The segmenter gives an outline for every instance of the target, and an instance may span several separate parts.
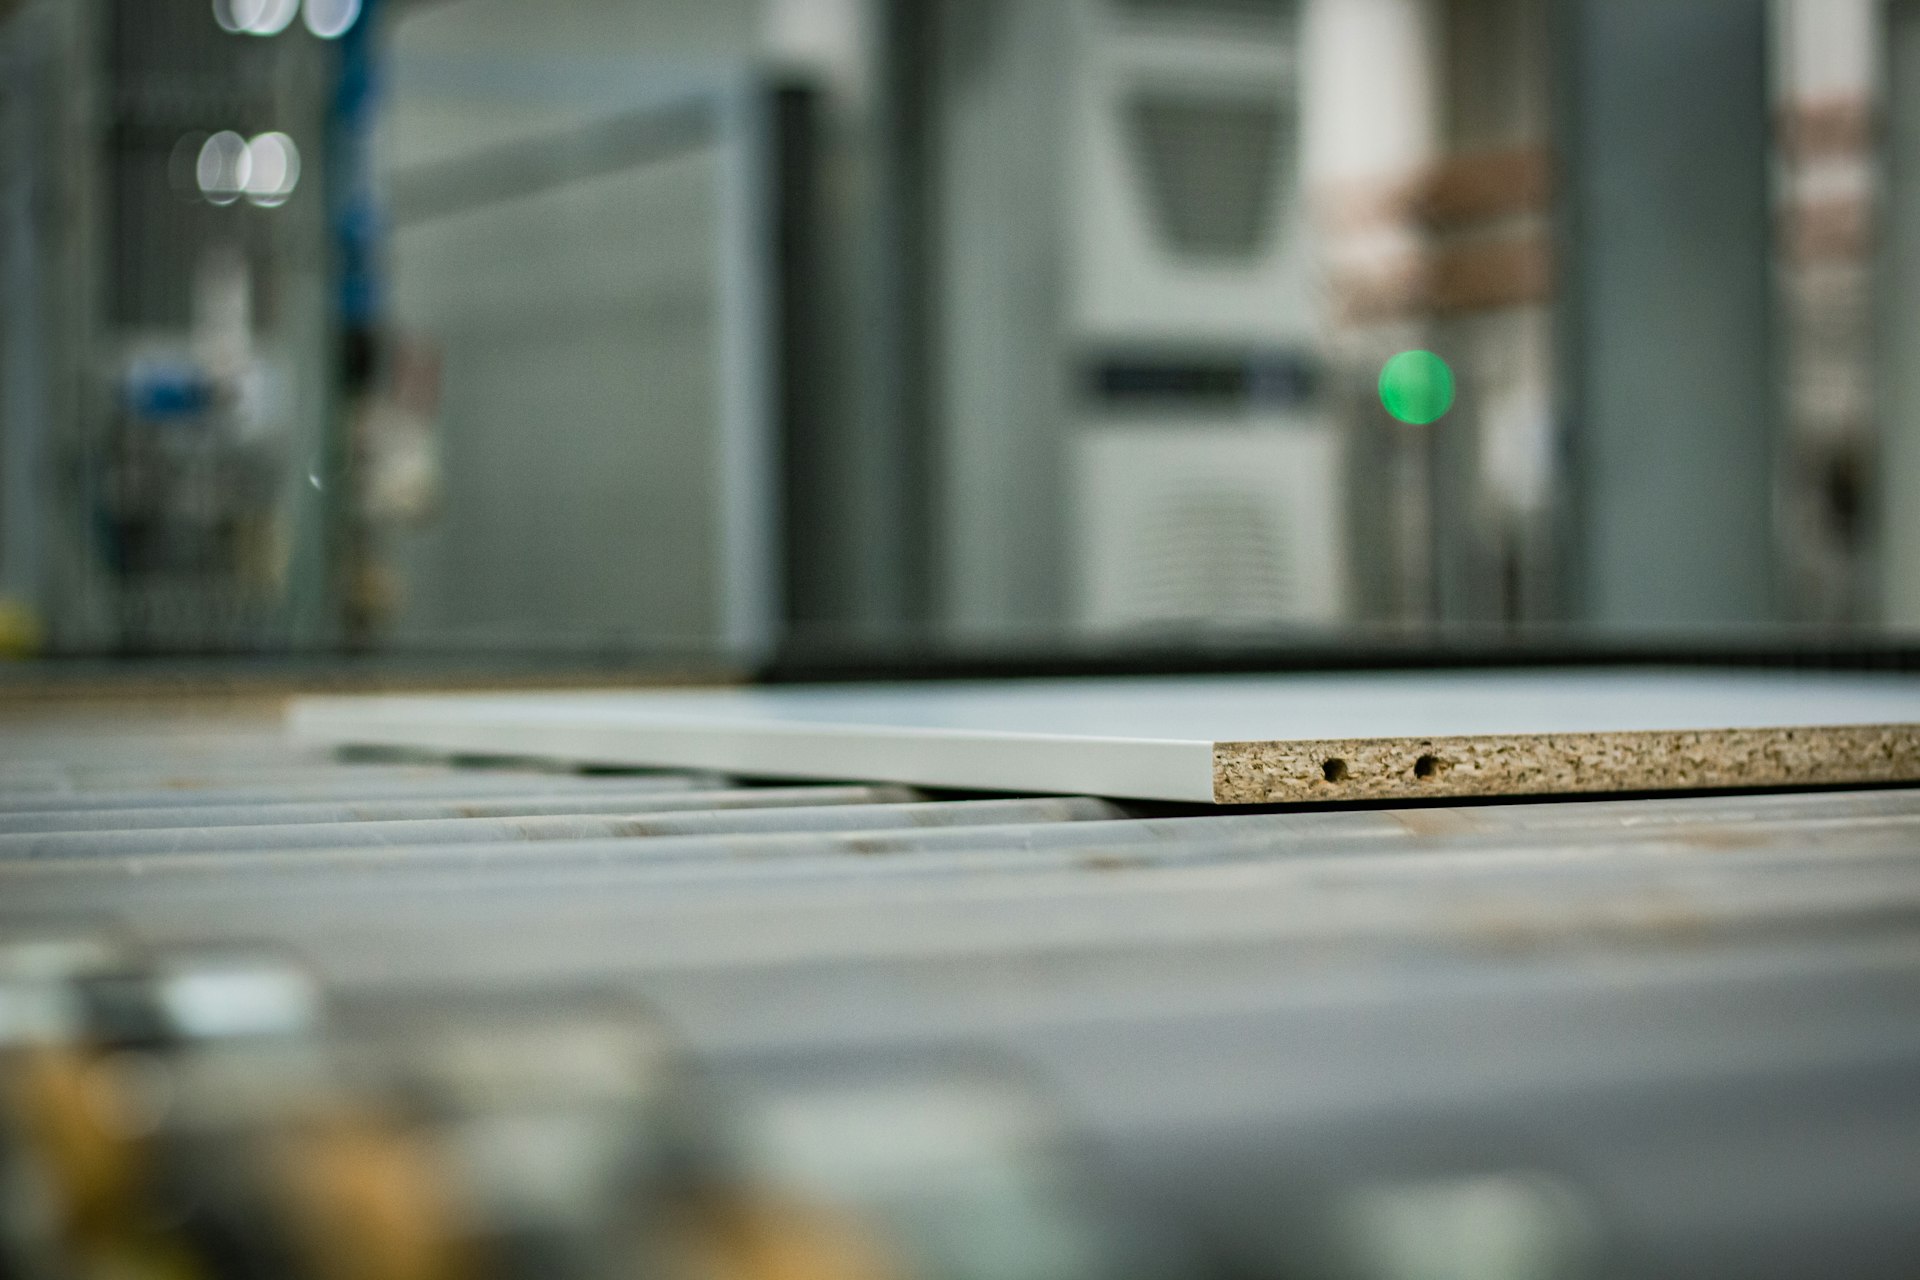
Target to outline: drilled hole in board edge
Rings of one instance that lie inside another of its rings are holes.
[[[1339,783],[1345,781],[1348,776],[1348,768],[1344,758],[1334,757],[1324,761],[1322,765],[1322,774],[1325,781],[1329,783]]]
[[[1412,771],[1417,780],[1428,781],[1437,777],[1440,770],[1440,760],[1432,754],[1423,754],[1414,761]]]

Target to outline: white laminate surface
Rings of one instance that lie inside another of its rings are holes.
[[[1543,669],[1500,672],[1426,672],[1020,681],[309,699],[293,710],[294,731],[309,742],[396,745],[786,776],[873,779],[937,786],[1210,801],[1213,743],[1920,724],[1920,679],[1897,675]]]

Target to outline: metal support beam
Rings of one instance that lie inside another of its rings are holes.
[[[1568,610],[1575,619],[1617,628],[1697,628],[1767,621],[1776,614],[1774,522],[1776,384],[1771,361],[1769,146],[1767,0],[1560,0],[1558,37],[1562,152],[1563,392],[1569,454],[1569,545],[1575,563]]]
[[[1878,554],[1881,586],[1880,621],[1903,630],[1920,627],[1920,330],[1912,323],[1915,298],[1920,296],[1920,1],[1894,0],[1886,6],[1887,105],[1882,145],[1886,179],[1878,280],[1879,381]]]

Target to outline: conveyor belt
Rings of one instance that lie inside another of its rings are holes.
[[[1181,812],[1080,797],[964,797],[849,781],[806,785],[669,773],[575,774],[518,761],[335,761],[297,751],[252,719],[47,717],[0,727],[0,1048],[18,1082],[46,1065],[26,1047],[51,1039],[121,1061],[131,1045],[172,1072],[144,1185],[163,1201],[177,1182],[208,1203],[253,1203],[216,1174],[292,1125],[299,1203],[338,1205],[315,1152],[370,1148],[287,1117],[405,1112],[428,1080],[441,1103],[415,1115],[469,1206],[459,1245],[398,1270],[354,1270],[318,1244],[317,1275],[625,1275],[641,1252],[659,1274],[1036,1276],[1911,1275],[1920,1241],[1920,794],[1904,789],[1443,807]],[[99,1211],[34,1246],[83,1254],[186,1250],[202,1274],[257,1274],[233,1259],[308,1249],[300,1232],[227,1250]],[[9,1159],[54,1161],[46,1137],[15,1108]]]

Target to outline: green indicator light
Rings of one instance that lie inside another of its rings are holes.
[[[1394,418],[1411,425],[1426,425],[1435,422],[1448,412],[1455,398],[1455,381],[1449,366],[1439,356],[1424,350],[1410,350],[1394,356],[1386,362],[1379,379],[1379,392],[1382,404]]]

